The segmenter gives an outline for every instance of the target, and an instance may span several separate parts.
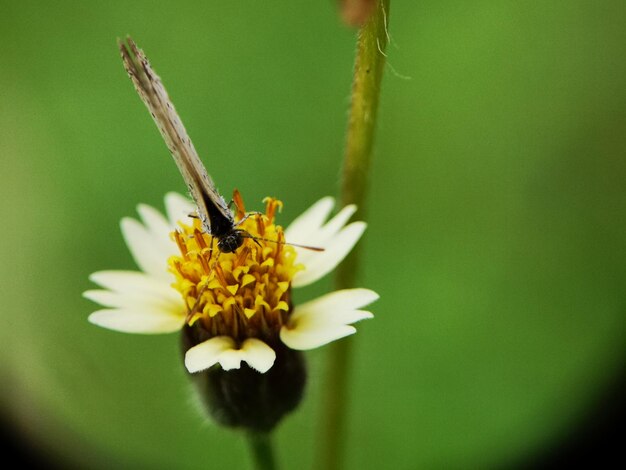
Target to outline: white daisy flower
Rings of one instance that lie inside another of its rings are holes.
[[[267,197],[265,214],[245,214],[244,208],[238,208],[236,218],[240,228],[250,235],[235,253],[218,253],[209,234],[203,232],[200,221],[187,215],[195,212],[192,203],[178,193],[168,193],[165,198],[167,218],[150,206],[138,205],[141,222],[125,217],[121,222],[122,232],[130,251],[141,271],[102,271],[91,274],[90,279],[104,289],[85,291],[85,297],[106,307],[89,315],[90,323],[121,332],[147,334],[175,332],[185,327],[194,328],[194,335],[203,340],[186,351],[185,364],[190,373],[205,370],[219,363],[223,370],[239,369],[242,361],[261,373],[267,372],[274,364],[278,346],[298,350],[313,349],[356,332],[353,323],[373,316],[370,312],[361,309],[379,298],[375,292],[361,288],[336,291],[296,307],[292,304],[291,289],[305,286],[316,281],[334,269],[354,247],[366,228],[365,222],[346,223],[357,208],[348,205],[327,222],[335,201],[330,197],[323,198],[302,214],[285,230],[274,222],[276,211],[283,206],[279,200]],[[322,248],[320,252],[284,242]]]

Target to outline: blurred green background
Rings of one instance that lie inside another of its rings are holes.
[[[574,425],[624,362],[626,291],[626,159],[626,4],[621,0],[595,2],[567,0],[549,2],[392,0],[390,62],[385,75],[368,208],[369,228],[363,241],[364,270],[360,283],[382,294],[373,308],[376,319],[358,325],[350,408],[350,436],[346,468],[483,468],[506,464],[549,445]],[[250,462],[241,437],[206,424],[195,411],[180,361],[177,336],[134,336],[98,329],[85,320],[97,306],[81,298],[91,272],[106,269],[135,269],[118,229],[120,217],[133,216],[140,201],[162,208],[164,193],[185,188],[170,155],[122,68],[115,39],[130,33],[146,52],[165,83],[205,164],[225,195],[239,187],[250,208],[260,208],[263,196],[276,195],[286,202],[281,221],[286,223],[324,194],[337,195],[356,34],[340,23],[331,0],[275,2],[205,0],[169,2],[0,2],[0,145],[2,201],[0,372],[3,413],[20,432],[66,463],[88,468],[240,468]],[[307,401],[278,430],[279,455],[286,468],[306,468],[312,460],[323,381],[324,350],[308,353],[311,370]],[[331,278],[297,294],[298,302],[330,290]]]

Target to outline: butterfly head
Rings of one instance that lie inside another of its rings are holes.
[[[219,251],[225,253],[231,253],[236,251],[243,243],[243,237],[240,231],[236,230],[233,230],[220,237],[217,244]]]

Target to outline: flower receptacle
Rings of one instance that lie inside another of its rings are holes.
[[[306,364],[302,352],[290,349],[280,343],[272,346],[276,353],[275,363],[267,372],[261,373],[248,366],[244,361],[238,369],[224,370],[221,365],[217,364],[206,370],[189,375],[206,414],[214,421],[223,426],[259,433],[269,432],[280,422],[282,418],[297,408],[303,396],[306,383]],[[185,326],[182,331],[182,344],[183,354],[199,342],[193,327]]]

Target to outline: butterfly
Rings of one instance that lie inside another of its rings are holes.
[[[190,194],[197,207],[197,215],[201,222],[205,231],[217,240],[217,246],[220,252],[227,253],[235,252],[243,243],[245,238],[252,238],[256,243],[260,240],[290,245],[316,251],[325,251],[321,248],[290,243],[253,236],[243,229],[237,228],[251,213],[236,222],[225,200],[220,194],[201,161],[168,95],[159,77],[151,67],[147,57],[131,38],[127,36],[127,42],[118,41],[124,66],[140,97],[150,112],[186,183]]]
[[[235,251],[243,244],[244,238],[250,237],[245,231],[237,228],[232,212],[205,169],[185,128],[159,77],[154,71],[145,55],[129,36],[126,44],[121,39],[118,43],[124,66],[140,97],[150,112],[186,183],[190,194],[197,206],[197,214],[206,232],[216,239],[219,252],[230,253]]]

